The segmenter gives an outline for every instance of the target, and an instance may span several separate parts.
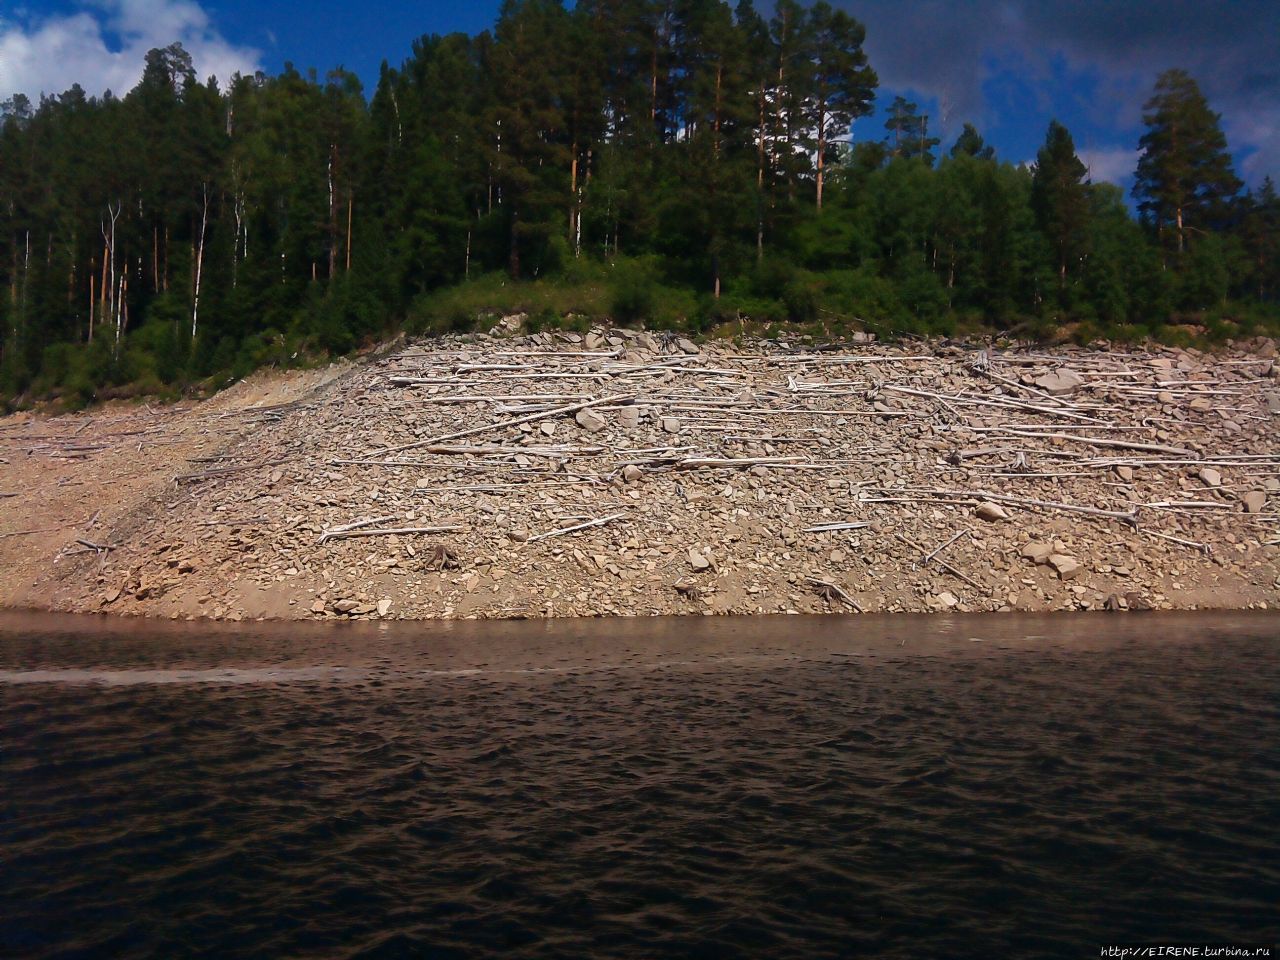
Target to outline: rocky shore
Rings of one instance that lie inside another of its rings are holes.
[[[0,427],[0,605],[169,617],[339,619],[399,619],[832,612],[1256,608],[1280,605],[1280,369],[1274,342],[1258,340],[1212,355],[1190,350],[1002,349],[969,345],[817,345],[800,341],[697,344],[679,337],[627,330],[523,335],[502,328],[493,334],[399,344],[363,362],[304,373],[260,374],[200,404],[110,409],[52,418],[9,417]]]

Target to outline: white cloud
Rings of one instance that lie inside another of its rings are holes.
[[[21,20],[0,18],[0,101],[21,92],[36,100],[42,94],[57,95],[77,82],[92,96],[109,89],[119,96],[129,91],[140,78],[146,51],[178,41],[191,54],[196,72],[202,80],[213,74],[224,83],[236,72],[250,73],[259,68],[259,51],[233,45],[219,33],[202,7],[192,0],[95,0],[94,4],[70,15],[48,17],[22,16]]]
[[[1106,149],[1085,149],[1078,151],[1078,156],[1088,169],[1090,178],[1095,182],[1108,182],[1122,186],[1134,176],[1140,153],[1136,150],[1127,148],[1108,148]]]

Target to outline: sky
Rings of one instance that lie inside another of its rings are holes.
[[[866,53],[881,79],[877,115],[856,122],[854,140],[883,138],[883,109],[900,93],[918,102],[946,148],[966,121],[974,124],[1004,160],[1033,161],[1051,118],[1068,126],[1094,180],[1131,186],[1143,105],[1159,72],[1175,66],[1190,70],[1219,114],[1239,172],[1250,185],[1280,171],[1280,1],[1271,0],[831,0],[867,24]],[[127,92],[139,78],[145,51],[178,40],[191,52],[200,76],[279,70],[287,60],[300,69],[344,66],[360,75],[371,93],[382,59],[398,65],[409,53],[412,39],[425,33],[478,32],[492,24],[499,0],[433,0],[423,3],[353,0],[0,0],[0,102],[18,92],[32,96],[63,91],[76,81],[91,94]]]

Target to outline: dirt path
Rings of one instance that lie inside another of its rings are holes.
[[[203,404],[154,411],[135,408],[47,420],[0,420],[0,491],[19,495],[0,499],[0,603],[33,607],[180,617],[429,618],[825,612],[1276,607],[1280,602],[1280,384],[1271,341],[1211,357],[1194,352],[990,351],[950,346],[816,350],[802,344],[707,345],[628,330],[589,334],[452,338],[414,345],[349,370],[257,377]]]

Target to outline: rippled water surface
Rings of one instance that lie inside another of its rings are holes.
[[[1106,941],[1277,941],[1280,931],[1280,621],[1275,616],[1133,616],[604,621],[375,627],[160,626],[59,618],[0,617],[0,957],[372,957],[1095,956]]]

